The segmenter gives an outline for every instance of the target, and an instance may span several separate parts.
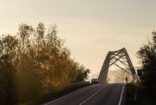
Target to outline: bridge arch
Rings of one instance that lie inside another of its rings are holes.
[[[98,78],[99,81],[106,82],[108,71],[110,66],[114,65],[118,67],[126,72],[128,71],[126,70],[130,70],[131,73],[133,77],[133,79],[136,79],[136,73],[130,58],[128,54],[126,49],[124,48],[121,49],[116,51],[109,51],[105,59],[99,75]],[[122,68],[121,66],[116,63],[119,62],[123,64],[127,69]]]

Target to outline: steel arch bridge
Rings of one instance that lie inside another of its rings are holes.
[[[129,72],[130,71],[134,81],[135,79],[136,81],[137,77],[135,70],[128,54],[126,49],[124,48],[121,49],[116,51],[109,51],[105,59],[99,75],[98,78],[99,81],[106,82],[108,71],[110,66],[111,67],[113,65],[117,66],[118,67],[126,72]],[[125,66],[126,68],[126,69],[121,67],[121,66],[116,63],[119,62]]]

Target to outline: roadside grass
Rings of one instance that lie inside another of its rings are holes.
[[[65,95],[72,92],[84,87],[91,85],[91,83],[89,82],[81,82],[77,83],[74,83],[64,87],[61,89],[57,91],[47,94],[44,95],[35,99],[36,100],[31,100],[28,102],[26,102],[18,104],[19,105],[39,105],[43,104],[47,102],[49,102]]]
[[[156,105],[156,100],[155,100],[151,98],[142,91],[136,86],[133,84],[129,84],[127,85],[126,100],[126,105]],[[135,101],[135,93],[137,93],[137,97]]]

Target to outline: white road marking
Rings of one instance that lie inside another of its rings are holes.
[[[45,104],[42,105],[49,105],[60,100],[64,98],[72,95],[74,93],[70,93],[60,98],[56,99],[53,101],[49,102]]]
[[[123,95],[126,84],[124,84],[122,88],[122,89],[119,101],[118,105],[122,105],[121,104],[123,98]]]
[[[100,89],[93,94],[85,100],[78,105],[83,105],[84,104],[96,95],[100,92],[109,85],[106,85],[106,86]]]
[[[69,96],[74,95],[72,94],[76,91],[72,92],[64,96],[54,100],[54,101],[49,102],[45,104],[42,105],[49,105],[61,100]],[[81,87],[81,89],[82,89],[82,88]]]

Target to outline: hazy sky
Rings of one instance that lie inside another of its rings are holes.
[[[23,22],[31,25],[36,26],[40,22],[44,22],[47,28],[51,24],[57,24],[59,33],[58,34],[59,38],[65,39],[65,46],[71,50],[72,56],[77,61],[84,65],[86,67],[91,69],[92,74],[97,74],[100,70],[103,62],[106,55],[109,50],[117,50],[123,47],[126,47],[134,65],[134,66],[138,66],[138,61],[136,55],[136,53],[140,46],[142,46],[151,35],[151,33],[156,27],[156,0],[0,0],[0,34],[6,33],[10,33],[15,34],[18,29],[18,25]]]

